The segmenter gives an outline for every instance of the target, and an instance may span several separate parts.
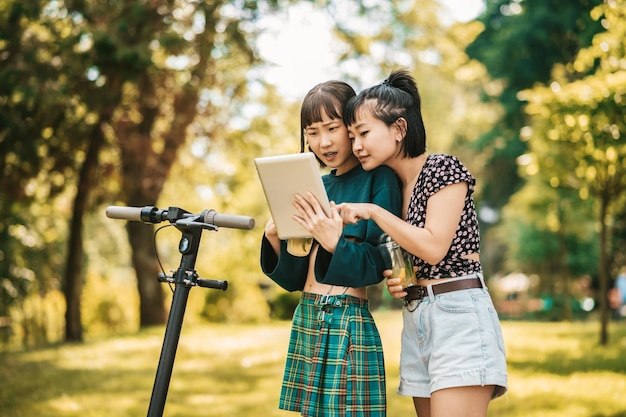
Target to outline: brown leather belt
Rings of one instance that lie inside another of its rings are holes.
[[[454,291],[476,288],[483,288],[483,284],[481,278],[473,278],[469,279],[465,279],[448,281],[438,284],[431,284],[433,294],[436,295]],[[404,298],[405,302],[420,300],[429,295],[428,292],[427,286],[412,286],[405,289],[407,294]]]

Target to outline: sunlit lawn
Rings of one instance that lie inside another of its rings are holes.
[[[0,417],[117,416],[146,416],[164,335],[164,328],[154,328],[137,335],[76,345],[67,345],[25,352],[0,354]],[[551,323],[503,322],[509,359],[510,387],[509,396],[493,401],[488,416],[527,417],[626,417],[626,322],[610,324],[611,341],[608,347],[598,347],[599,323]],[[164,413],[165,417],[258,416],[288,416],[297,414],[276,410],[290,323],[279,322],[263,326],[207,325],[184,325],[181,336]],[[384,342],[388,377],[389,416],[414,416],[410,399],[396,395],[398,372],[399,336],[401,325],[400,312],[392,311],[375,313]]]

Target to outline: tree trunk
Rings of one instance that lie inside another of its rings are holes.
[[[153,145],[152,128],[159,115],[158,101],[154,89],[156,83],[141,83],[140,113],[144,116],[138,125],[124,118],[116,123],[116,130],[121,150],[123,177],[123,188],[127,204],[134,207],[155,206],[171,168],[176,159],[178,148],[185,142],[187,129],[196,115],[197,93],[194,89],[185,90],[174,100],[174,117],[167,132],[162,133],[163,148],[157,151]],[[166,323],[166,310],[164,304],[163,284],[157,281],[158,265],[153,242],[154,227],[139,223],[129,223],[127,229],[132,252],[132,261],[136,272],[140,301],[140,327]]]
[[[64,294],[66,303],[65,322],[65,341],[81,342],[83,338],[83,332],[80,309],[83,283],[83,219],[90,191],[94,182],[95,174],[98,167],[98,155],[104,143],[104,137],[101,129],[97,126],[93,131],[88,146],[86,157],[80,172],[70,223],[70,227],[64,284]]]
[[[560,272],[559,276],[562,285],[563,305],[563,314],[562,319],[566,321],[572,321],[573,319],[572,300],[570,283],[572,276],[570,269],[567,263],[567,245],[565,235],[565,229],[563,225],[568,224],[566,220],[566,212],[568,211],[567,202],[562,199],[558,204],[558,215],[561,226],[558,231],[557,235],[559,247],[559,260]]]
[[[132,250],[132,263],[136,272],[137,282],[140,304],[140,325],[143,327],[163,324],[166,320],[166,312],[164,303],[163,284],[157,281],[157,276],[159,270],[153,243],[154,226],[136,222],[128,222],[127,227],[129,240]]]
[[[600,223],[601,227],[600,232],[600,247],[599,284],[599,295],[598,293],[599,302],[601,327],[600,334],[600,345],[607,345],[609,340],[608,328],[609,318],[608,293],[608,253],[607,240],[608,232],[607,219],[608,199],[604,196],[600,194]]]
[[[140,308],[140,327],[159,325],[166,323],[166,311],[164,303],[163,284],[158,282],[157,275],[159,271],[157,258],[154,249],[154,226],[138,222],[128,222],[127,230],[131,251],[131,258],[137,280]],[[158,165],[156,156],[151,148],[151,140],[150,136],[138,138],[131,136],[122,147],[122,156],[124,168],[124,191],[127,196],[127,204],[134,207],[155,206],[168,172],[161,171],[165,168],[162,164],[159,169],[152,168]]]

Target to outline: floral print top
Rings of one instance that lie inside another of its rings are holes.
[[[482,265],[476,261],[462,258],[461,256],[480,252],[479,242],[480,238],[476,209],[472,195],[475,189],[476,180],[455,156],[443,154],[429,154],[418,178],[410,200],[407,215],[407,222],[418,227],[424,227],[428,199],[437,192],[446,186],[461,182],[468,182],[468,189],[462,214],[449,250],[441,262],[435,265],[431,265],[418,257],[414,257],[414,263],[418,268],[416,277],[429,279],[455,277],[482,272]]]

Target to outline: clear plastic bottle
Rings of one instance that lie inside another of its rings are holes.
[[[417,285],[417,278],[416,278],[413,266],[412,257],[408,252],[403,249],[386,234],[383,234],[380,239],[380,245],[386,248],[391,258],[392,274],[389,278],[400,278],[402,287],[406,288]]]

